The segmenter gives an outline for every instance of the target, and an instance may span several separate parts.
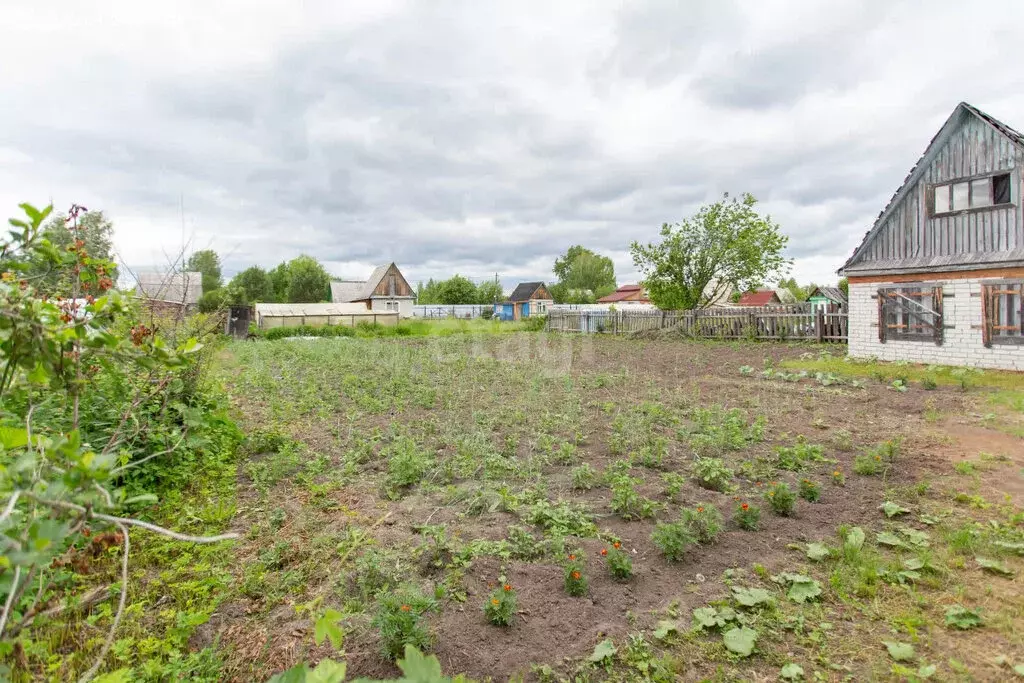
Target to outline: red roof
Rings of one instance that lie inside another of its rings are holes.
[[[614,292],[598,299],[598,303],[614,303],[627,300],[642,303],[649,303],[650,301],[647,297],[642,294],[642,288],[639,284],[622,285]],[[641,294],[639,298],[635,297],[639,291]]]
[[[761,290],[756,292],[749,292],[742,294],[738,302],[738,306],[748,306],[753,307],[764,306],[775,303],[781,303],[774,290]]]

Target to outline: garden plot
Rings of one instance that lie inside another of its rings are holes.
[[[235,590],[198,637],[217,638],[235,680],[254,680],[304,660],[345,659],[350,675],[395,677],[394,657],[409,643],[436,654],[446,673],[501,680],[520,674],[529,680],[685,680],[769,677],[841,679],[956,677],[1005,678],[1024,660],[1017,555],[1024,551],[1020,510],[1006,498],[987,499],[984,481],[1020,475],[1020,439],[999,427],[1015,408],[989,405],[982,389],[797,369],[807,347],[556,337],[525,333],[503,337],[234,343],[223,358],[224,377],[248,436],[240,470],[238,529],[248,534],[235,559]],[[982,454],[961,438],[966,426],[1002,449]],[[954,443],[976,464],[973,469],[948,462]]]

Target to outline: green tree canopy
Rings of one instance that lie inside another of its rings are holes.
[[[287,280],[286,301],[290,303],[313,303],[325,301],[330,298],[330,276],[319,262],[313,257],[306,255],[302,255],[287,262]]]
[[[726,194],[721,201],[702,206],[695,215],[673,225],[664,224],[661,230],[662,242],[644,245],[633,241],[630,250],[635,264],[644,276],[643,283],[652,301],[660,308],[669,310],[705,308],[731,289],[744,291],[763,281],[769,281],[784,274],[791,264],[782,254],[788,240],[769,216],[762,217],[755,209],[756,198],[746,193],[739,199],[731,198]]]
[[[476,304],[489,304],[499,302],[503,300],[505,295],[502,287],[499,282],[492,280],[486,280],[476,287]]]
[[[204,294],[217,290],[223,285],[220,260],[216,252],[211,249],[205,249],[193,253],[186,262],[186,271],[200,272],[202,276],[202,289]]]
[[[284,303],[288,301],[288,290],[290,278],[290,272],[288,262],[283,262],[267,273],[273,294],[272,302]]]
[[[113,235],[113,223],[106,219],[102,211],[94,211],[81,214],[78,220],[77,237],[84,243],[83,248],[85,253],[89,258],[112,262],[114,258],[112,241]],[[53,296],[66,296],[70,294],[69,270],[55,263],[38,260],[29,265],[27,275],[38,291]],[[72,233],[73,224],[66,221],[66,216],[61,214],[52,215],[41,228],[41,237],[49,241],[52,246],[66,258],[72,258],[68,251],[75,239]],[[116,283],[118,276],[116,267],[109,272],[105,271],[105,275]]]
[[[439,303],[447,305],[472,304],[477,302],[477,289],[475,284],[467,278],[460,275],[455,275],[439,284]]]
[[[848,278],[844,277],[839,280],[838,284],[838,288],[849,298],[849,283]]]
[[[262,302],[273,302],[277,300],[271,279],[266,271],[258,266],[251,266],[234,277],[229,285],[236,287],[239,293],[238,300],[233,302],[241,305]]]
[[[591,250],[580,245],[573,245],[564,254],[556,259],[553,270],[559,281],[551,287],[552,296],[557,303],[591,303],[615,290],[616,282],[613,263],[610,258],[597,254]]]

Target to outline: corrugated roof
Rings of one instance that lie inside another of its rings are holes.
[[[837,287],[833,287],[817,286],[808,296],[808,300],[816,294],[817,294],[837,303],[847,303],[847,296]]]
[[[188,271],[186,272],[142,272],[136,274],[136,295],[149,299],[189,305],[196,304],[202,294],[202,273]]]
[[[523,282],[518,285],[508,297],[508,301],[513,302],[529,301],[533,294],[541,287],[546,285],[542,282]]]
[[[768,305],[774,303],[779,303],[778,296],[774,290],[762,290],[754,292],[750,292],[742,294],[737,305],[740,306],[748,306],[752,307]]]
[[[925,161],[933,150],[950,135],[960,117],[966,112],[972,114],[994,128],[1020,147],[1024,149],[1024,136],[1011,127],[965,102],[961,102],[931,140],[922,154],[899,187],[879,214],[870,230],[866,232],[862,241],[839,271],[841,273],[848,270],[869,243],[882,227],[890,212],[925,171],[927,167]],[[880,269],[877,263],[872,263],[867,265],[872,273]],[[937,257],[941,259],[949,257]]]

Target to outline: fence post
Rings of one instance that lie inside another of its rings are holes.
[[[824,324],[825,320],[822,307],[818,306],[816,309],[816,322],[815,320],[816,330],[817,342],[822,343],[824,339]]]

